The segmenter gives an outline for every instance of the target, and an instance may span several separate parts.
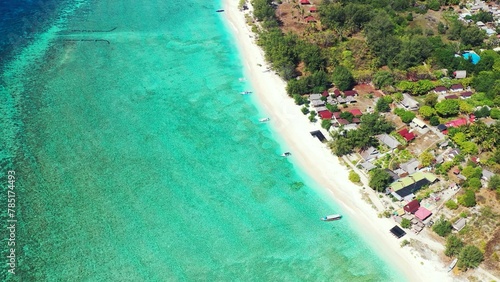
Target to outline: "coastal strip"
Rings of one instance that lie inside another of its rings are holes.
[[[249,78],[255,92],[257,103],[266,111],[272,122],[271,127],[275,133],[284,139],[284,147],[293,153],[293,161],[305,172],[322,187],[331,198],[330,200],[339,203],[349,216],[373,248],[396,269],[400,270],[408,281],[449,281],[454,279],[447,273],[445,268],[440,261],[424,261],[420,258],[416,259],[409,248],[400,248],[400,241],[390,235],[389,230],[395,223],[389,219],[380,219],[370,205],[362,199],[360,191],[361,187],[355,185],[348,180],[348,171],[330,151],[327,147],[311,136],[310,132],[318,129],[316,125],[310,123],[293,101],[286,93],[286,83],[277,75],[270,71],[266,71],[268,67],[264,59],[263,51],[255,44],[254,36],[249,27],[245,22],[245,14],[238,9],[236,0],[224,0],[225,14],[238,45],[238,49],[244,61],[245,71]]]

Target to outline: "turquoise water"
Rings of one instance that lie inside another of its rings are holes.
[[[2,167],[16,170],[19,208],[17,238],[19,263],[16,276],[10,276],[2,269],[2,275],[17,281],[231,281],[236,280],[249,281],[401,281],[401,276],[363,240],[348,218],[332,223],[320,222],[319,217],[342,210],[317,194],[313,182],[296,170],[290,160],[279,157],[281,149],[267,125],[257,122],[261,114],[250,98],[238,93],[252,87],[241,81],[243,65],[222,14],[214,13],[221,3],[193,0],[180,2],[150,1],[73,1],[54,22],[54,26],[11,61],[2,75]]]

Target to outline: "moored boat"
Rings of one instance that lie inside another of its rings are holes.
[[[289,152],[285,152],[281,154],[282,157],[286,157],[291,156],[291,153]]]
[[[243,95],[251,94],[253,92],[249,91],[243,91],[239,93]]]
[[[259,119],[260,122],[266,122],[270,121],[270,118],[267,117]]]
[[[450,264],[448,267],[448,270],[446,271],[450,272],[456,265],[458,261],[458,260],[456,257]]]
[[[224,12],[224,10],[223,9],[220,9],[216,10],[216,12]]]
[[[342,218],[342,215],[338,214],[334,214],[332,215],[328,215],[324,217],[321,218],[321,220],[326,221],[331,221],[338,220]]]

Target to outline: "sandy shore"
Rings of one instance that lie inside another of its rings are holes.
[[[362,228],[364,233],[375,249],[379,253],[402,272],[411,281],[451,281],[457,279],[447,273],[444,264],[434,259],[425,261],[408,247],[400,248],[401,241],[390,235],[389,230],[395,223],[389,219],[380,219],[370,205],[361,198],[360,187],[353,184],[348,180],[348,170],[341,165],[337,157],[331,154],[327,147],[311,136],[308,132],[319,129],[318,125],[310,123],[307,118],[287,95],[285,89],[286,84],[280,77],[267,69],[262,50],[254,43],[254,36],[245,22],[244,13],[237,9],[238,0],[224,0],[225,16],[238,44],[238,48],[244,59],[245,71],[255,91],[257,101],[271,119],[270,126],[284,140],[283,149],[292,152],[291,161],[315,180],[320,186],[324,188],[334,201],[340,203],[351,219],[355,220],[354,224]],[[409,239],[413,234],[403,237]]]

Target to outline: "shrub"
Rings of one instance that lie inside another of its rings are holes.
[[[308,107],[305,106],[301,108],[301,112],[305,115],[309,114],[310,111],[309,111]]]
[[[460,251],[458,259],[458,262],[457,266],[461,269],[466,270],[469,268],[476,268],[480,264],[484,257],[483,254],[480,249],[472,245],[470,245],[465,247]]]
[[[490,117],[494,119],[500,119],[500,109],[494,108],[492,109],[491,109],[490,113]]]
[[[458,208],[458,204],[454,201],[452,200],[448,200],[445,204],[445,206],[449,209],[454,210]]]
[[[458,197],[458,203],[466,207],[472,207],[476,205],[476,203],[475,194],[473,190],[467,189],[464,194]]]
[[[444,252],[446,256],[451,257],[459,254],[464,245],[462,241],[457,236],[453,235],[452,235],[448,237],[446,241],[446,247],[445,252]]]
[[[436,116],[432,116],[434,117],[431,117],[429,121],[430,123],[430,125],[435,126],[439,125],[440,123],[439,118]]]
[[[401,227],[407,229],[411,227],[411,221],[405,218],[403,218],[401,222]]]
[[[436,221],[432,228],[432,230],[440,236],[442,237],[446,237],[451,231],[452,228],[451,223],[443,218],[441,218],[437,221]]]
[[[360,183],[360,177],[355,171],[351,170],[349,173],[349,180],[354,183]]]

